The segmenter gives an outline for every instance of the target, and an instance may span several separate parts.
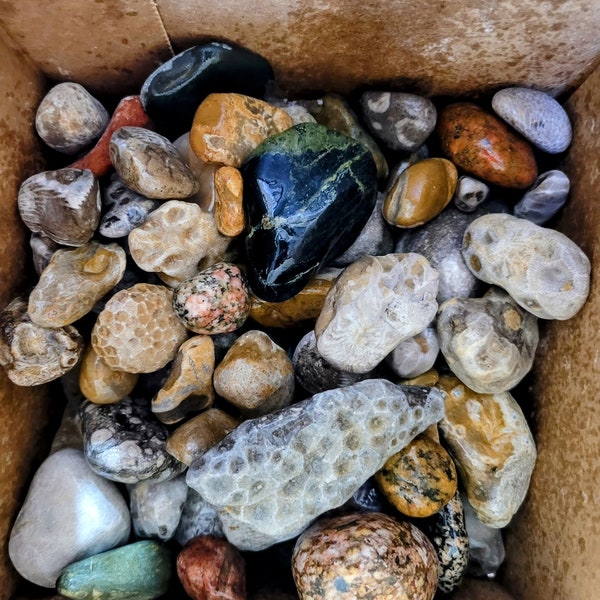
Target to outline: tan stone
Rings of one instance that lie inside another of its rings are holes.
[[[405,385],[433,386],[439,381],[439,373],[433,368],[416,377],[409,379],[404,379],[399,382],[400,384]]]
[[[212,381],[215,362],[214,344],[211,337],[203,335],[198,335],[189,339],[181,345],[166,381],[152,401],[152,412],[163,422],[169,424],[179,422],[190,414],[211,407],[214,401],[214,392]]]
[[[192,461],[220,441],[241,422],[218,408],[211,408],[187,421],[176,429],[167,440],[166,449],[174,458],[189,466]]]
[[[245,224],[245,218],[243,206],[243,181],[240,171],[234,167],[229,166],[225,166],[218,169],[214,176],[215,195],[214,216],[216,226],[220,233],[226,236],[237,236],[244,230]]]
[[[196,112],[190,133],[190,145],[197,157],[206,162],[239,167],[251,151],[269,136],[285,131],[293,125],[291,117],[284,111],[258,99],[234,93],[222,94],[209,94],[201,104]]]

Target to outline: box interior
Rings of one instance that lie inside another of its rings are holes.
[[[527,85],[568,99],[567,108],[574,125],[574,140],[563,165],[572,180],[571,199],[557,226],[582,247],[592,262],[592,291],[586,307],[572,320],[545,324],[530,387],[533,424],[539,455],[527,501],[506,531],[507,558],[501,579],[517,598],[587,600],[596,596],[600,581],[600,526],[596,496],[600,462],[600,411],[595,410],[599,376],[600,299],[596,281],[600,259],[600,210],[595,196],[600,182],[600,69],[594,70],[600,59],[600,5],[584,0],[486,3],[479,0],[398,0],[382,3],[371,0],[244,2],[237,0],[196,3],[184,0],[65,0],[59,3],[34,0],[3,0],[0,4],[0,198],[1,308],[27,287],[29,271],[28,236],[18,219],[15,200],[20,182],[42,168],[40,149],[33,127],[35,111],[49,81],[77,81],[95,93],[138,93],[140,84],[153,69],[176,52],[211,38],[235,42],[262,54],[273,63],[278,84],[294,93],[314,90],[348,92],[363,86],[383,85],[433,96],[474,96],[508,85]],[[7,537],[31,476],[47,450],[53,410],[52,386],[17,388],[0,369],[0,482],[0,600],[12,598],[18,579],[7,558]]]

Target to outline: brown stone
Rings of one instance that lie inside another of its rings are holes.
[[[291,117],[283,110],[275,107],[261,100],[239,94],[230,93],[226,94],[210,94],[200,105],[195,115],[190,134],[190,145],[195,154],[204,162],[240,167],[247,155],[267,137],[284,131],[294,125]]]
[[[245,224],[245,219],[243,207],[243,181],[240,171],[234,167],[228,166],[223,166],[218,169],[214,175],[215,197],[214,214],[216,226],[220,233],[226,236],[237,236],[243,231]]]
[[[437,383],[439,379],[439,375],[437,371],[433,368],[416,377],[409,379],[404,379],[399,382],[403,385],[408,385],[433,386]]]
[[[473,579],[465,579],[452,597],[453,600],[514,600],[513,596],[508,593],[500,584],[494,581],[490,581]]]

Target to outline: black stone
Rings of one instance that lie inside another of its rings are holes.
[[[254,294],[267,301],[284,301],[298,293],[327,261],[345,251],[354,241],[366,223],[375,205],[377,190],[376,166],[370,152],[361,144],[352,139],[317,124],[303,123],[267,139],[252,152],[242,168],[244,183],[244,203],[248,226],[245,241],[249,282]]]

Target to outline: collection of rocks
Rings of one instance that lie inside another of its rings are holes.
[[[531,89],[507,88],[493,96],[493,113],[467,101],[441,106],[424,97],[393,91],[366,91],[355,106],[333,93],[314,100],[287,100],[273,92],[271,65],[250,51],[215,42],[185,50],[150,74],[139,95],[122,99],[111,118],[101,103],[76,83],[54,86],[39,107],[35,125],[43,142],[67,156],[64,167],[32,176],[21,185],[17,207],[30,231],[38,282],[28,296],[15,299],[0,316],[0,362],[16,385],[40,385],[63,376],[69,407],[50,456],[38,470],[10,536],[9,554],[23,578],[73,599],[159,598],[176,575],[186,593],[195,600],[265,598],[314,600],[383,598],[431,600],[438,590],[458,598],[509,598],[502,589],[463,576],[494,576],[504,556],[500,529],[509,523],[526,495],[537,452],[526,418],[511,392],[531,369],[539,339],[538,319],[569,319],[581,309],[589,293],[590,261],[569,238],[544,226],[568,200],[569,178],[558,169],[539,174],[534,152],[561,153],[569,146],[572,133],[567,115],[553,98]],[[245,558],[275,550],[296,586],[265,591],[245,569]],[[179,547],[175,565],[167,545]]]

